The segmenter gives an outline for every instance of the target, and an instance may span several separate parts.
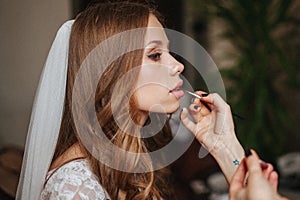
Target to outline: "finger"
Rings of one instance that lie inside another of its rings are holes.
[[[212,111],[213,109],[213,114],[215,114],[216,120],[215,127],[214,125],[214,130],[216,134],[221,134],[223,133],[232,131],[234,128],[230,107],[219,95],[214,93],[200,99],[206,102],[206,101],[213,104]]]
[[[244,181],[246,176],[246,172],[245,159],[243,159],[240,164],[232,178],[230,184],[230,192],[231,194],[236,193],[242,188],[243,188]]]
[[[201,120],[203,117],[201,113],[202,107],[196,104],[191,104],[189,107],[190,114],[196,122],[202,121]]]
[[[209,96],[207,95],[209,94],[203,91],[196,91],[193,93],[195,93],[200,96],[203,97]]]
[[[248,158],[247,156],[246,162],[245,160],[248,170],[249,174],[249,178],[251,176],[262,175],[262,171],[260,165],[259,158],[258,156],[254,150],[251,150],[252,156],[251,154]]]
[[[210,113],[212,110],[212,106],[214,106],[210,103],[203,100],[201,99],[203,98],[207,96],[208,96],[208,94],[202,91],[196,91],[195,93],[202,97],[202,98],[198,100],[203,106],[204,107],[206,108],[208,112],[206,113]]]
[[[200,99],[198,98],[194,98],[192,102],[192,103],[200,106],[201,108],[201,113],[204,117],[205,116],[211,113],[212,109],[210,104],[202,100],[202,98]],[[207,93],[200,91],[198,91],[194,92],[200,96],[204,95],[202,94],[207,94]]]
[[[278,173],[275,171],[273,171],[270,175],[269,181],[271,185],[275,192],[277,192],[278,184]]]
[[[189,106],[189,110],[191,115],[196,122],[200,122],[203,118],[204,117],[208,115],[209,113],[210,115],[210,111],[201,104],[203,103],[198,103],[200,104],[192,104]]]
[[[205,145],[205,144],[209,143],[208,144],[212,143],[213,138],[211,137],[209,137],[209,133],[208,133],[210,129],[211,125],[211,119],[208,117],[204,117],[201,121],[196,124],[195,132],[193,132],[196,138],[200,143]],[[208,151],[211,151],[209,150],[211,149],[207,148]]]
[[[190,130],[190,131],[194,133],[196,129],[196,124],[189,119],[188,116],[188,112],[186,108],[183,108],[181,114],[180,113],[180,118],[185,127]]]
[[[200,100],[200,106],[204,109],[201,109],[201,113],[203,116],[207,116],[207,115],[211,114],[212,108],[208,105],[209,104],[204,101]]]
[[[200,143],[202,144],[206,137],[204,137],[205,133],[206,133],[209,131],[211,119],[210,117],[206,117],[202,119],[201,120],[201,121],[197,123],[197,124],[192,121],[188,118],[188,113],[186,108],[183,108],[183,109],[180,115],[180,118],[185,127],[192,132]]]
[[[258,155],[255,150],[251,149],[250,148],[251,154],[252,155],[258,159],[260,159]]]
[[[200,96],[201,98],[196,98],[196,97],[192,99],[192,103],[194,103],[199,104],[200,100],[201,99],[204,97],[208,96],[208,94],[202,91],[195,91],[194,93]]]
[[[266,179],[269,179],[270,175],[274,169],[274,167],[269,163],[267,163],[267,168],[263,169],[263,174]]]
[[[218,94],[215,93],[211,94],[207,95],[209,96],[203,97],[200,99],[207,103],[211,105],[212,105],[212,109],[218,110],[222,110],[222,108],[224,108],[227,104]]]
[[[260,160],[261,169],[264,170],[268,168],[268,163],[264,162],[265,161]]]

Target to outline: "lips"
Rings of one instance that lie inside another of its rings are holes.
[[[184,96],[184,91],[179,89],[182,87],[183,83],[183,82],[181,79],[176,86],[171,90],[170,89],[170,93],[171,93],[178,99]]]

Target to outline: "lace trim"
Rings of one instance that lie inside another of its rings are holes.
[[[45,186],[41,194],[41,198],[42,200],[62,199],[67,200],[71,199],[75,199],[90,200],[88,199],[102,200],[109,199],[107,194],[98,181],[96,177],[91,170],[88,163],[86,159],[81,159],[69,162],[58,168],[50,171],[47,174]]]

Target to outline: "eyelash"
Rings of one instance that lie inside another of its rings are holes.
[[[162,54],[163,53],[158,52],[156,53],[155,53],[148,55],[148,59],[149,58],[154,61],[158,61],[160,58]]]

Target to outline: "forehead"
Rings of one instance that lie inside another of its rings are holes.
[[[161,41],[163,45],[168,43],[168,39],[165,32],[163,27],[156,17],[152,14],[150,14],[148,20],[148,24],[147,31],[145,37],[145,44],[147,44],[151,42],[152,41]]]

